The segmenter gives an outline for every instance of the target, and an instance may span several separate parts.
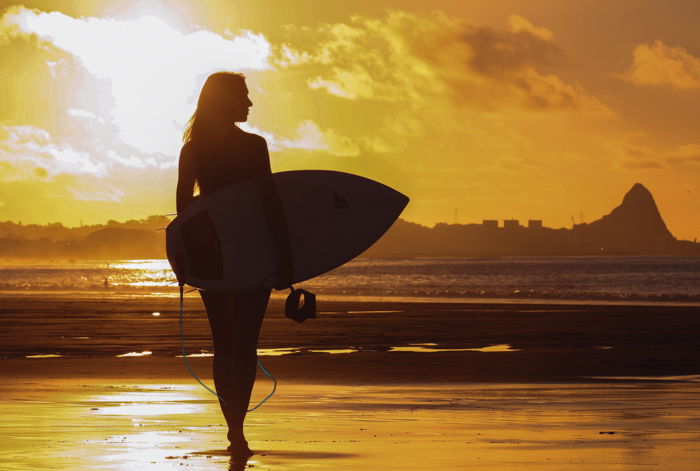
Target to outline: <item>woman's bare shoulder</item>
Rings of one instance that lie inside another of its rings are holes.
[[[256,145],[268,145],[264,137],[258,134],[251,133],[244,131],[239,128],[241,137],[250,143]]]

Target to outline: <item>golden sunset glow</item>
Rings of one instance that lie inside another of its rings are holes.
[[[0,78],[0,220],[78,225],[172,213],[181,135],[206,76],[219,69],[246,73],[252,105],[250,120],[241,127],[266,137],[275,171],[318,168],[346,171],[382,181],[412,198],[403,218],[429,226],[439,222],[480,223],[482,219],[542,219],[547,227],[570,227],[572,219],[591,221],[609,212],[636,181],[644,184],[653,194],[670,231],[680,240],[700,237],[700,144],[695,115],[700,104],[700,43],[691,18],[698,18],[700,7],[690,0],[669,6],[626,0],[605,7],[599,2],[446,1],[328,2],[277,2],[274,8],[253,2],[161,2],[2,2],[0,13],[0,43],[3,73]]]

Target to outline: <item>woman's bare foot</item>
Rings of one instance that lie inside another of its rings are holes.
[[[229,451],[232,457],[238,460],[246,460],[255,454],[251,449],[250,449],[246,440],[241,441],[233,442],[227,447],[227,451]]]

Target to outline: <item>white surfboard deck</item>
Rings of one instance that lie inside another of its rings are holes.
[[[274,173],[273,178],[282,202],[288,223],[294,270],[294,283],[299,283],[338,267],[362,253],[381,237],[398,217],[408,203],[406,196],[378,182],[348,173],[320,170],[305,170]],[[231,184],[190,204],[166,229],[166,247],[168,259],[179,281],[200,289],[218,291],[268,289],[277,285],[277,251],[257,185],[252,178]]]

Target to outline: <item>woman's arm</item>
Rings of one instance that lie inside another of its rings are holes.
[[[278,278],[277,289],[283,289],[291,286],[294,274],[290,239],[288,225],[282,202],[273,181],[268,150],[266,142],[263,137],[259,137],[259,147],[261,155],[259,156],[262,167],[258,180],[262,198],[272,232],[278,255]]]
[[[181,213],[184,208],[194,201],[195,176],[194,169],[194,161],[191,149],[189,145],[185,144],[180,153],[178,171],[178,180],[176,194],[176,202],[177,214]]]

